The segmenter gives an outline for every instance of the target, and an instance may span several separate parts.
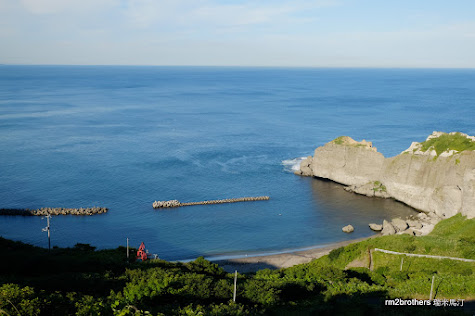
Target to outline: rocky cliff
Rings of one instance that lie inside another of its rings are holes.
[[[357,142],[349,137],[340,137],[315,150],[314,157],[310,156],[301,163],[300,170],[295,174],[325,178],[347,185],[347,190],[366,195],[386,198],[391,197],[426,213],[432,213],[442,218],[450,217],[459,212],[471,218],[475,218],[475,137],[460,133],[450,133],[435,132],[423,143],[414,143],[399,155],[387,159],[373,147],[371,142]]]

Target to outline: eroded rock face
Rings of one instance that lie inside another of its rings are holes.
[[[452,157],[427,158],[426,156],[407,154],[403,154],[386,159],[380,177],[382,183],[386,186],[388,195],[417,209],[427,212],[432,212],[446,219],[458,213],[466,214],[471,218],[475,217],[475,201],[474,197],[475,179],[470,179],[470,173],[475,171],[475,151],[463,152]]]
[[[313,158],[312,156],[308,156],[307,158],[303,160],[300,164],[300,169],[296,171],[295,170],[295,174],[305,176],[311,176],[313,175],[313,171],[311,166],[312,164]]]
[[[373,147],[371,143],[365,141],[357,142],[348,137],[341,137],[316,149],[313,159],[308,158],[302,162],[301,169],[297,174],[314,176],[329,179],[349,186],[346,190],[369,196],[386,198],[391,197],[417,209],[428,213],[432,213],[442,218],[447,218],[459,213],[470,218],[475,218],[475,150],[467,150],[459,152],[453,149],[437,153],[434,148],[428,148],[425,152],[422,143],[415,142],[398,156],[386,158]],[[438,132],[434,132],[426,141],[445,135],[455,135]],[[471,142],[475,142],[475,137],[457,133]]]
[[[387,188],[378,181],[373,181],[367,183],[363,185],[351,185],[344,188],[346,191],[368,196],[371,197],[389,198],[391,197],[387,192]]]
[[[356,145],[343,145],[330,142],[324,146],[316,149],[312,162],[311,167],[314,176],[330,179],[337,182],[348,185],[355,185],[360,186],[372,181],[377,180],[384,161],[384,156],[380,153],[376,152],[373,147],[360,146]]]

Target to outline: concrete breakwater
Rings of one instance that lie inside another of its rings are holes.
[[[105,213],[109,210],[103,207],[81,208],[50,208],[47,207],[33,210],[27,209],[0,209],[0,215],[23,216],[35,216],[58,215],[92,215]]]
[[[268,200],[271,198],[268,196],[260,196],[258,197],[248,197],[228,199],[213,200],[196,202],[192,202],[182,203],[177,200],[161,201],[155,201],[153,204],[153,208],[167,208],[184,206],[201,205],[219,204],[226,203],[234,203],[238,202],[257,201]]]

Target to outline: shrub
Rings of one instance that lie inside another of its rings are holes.
[[[244,297],[252,302],[257,303],[264,305],[272,305],[277,303],[280,299],[279,295],[282,291],[278,288],[278,284],[274,281],[271,281],[255,279],[251,279],[245,283],[244,288]]]
[[[76,306],[77,310],[76,315],[79,316],[90,316],[103,315],[106,310],[106,307],[104,303],[101,299],[96,300],[93,296],[85,295],[80,301],[76,302],[75,306]]]
[[[97,248],[89,244],[77,243],[74,247],[75,250],[84,251],[93,251]]]
[[[16,284],[5,284],[0,287],[0,310],[4,311],[10,315],[40,315],[41,305],[40,300],[37,296],[33,288],[27,286],[22,288]]]
[[[190,270],[190,271],[198,273],[204,273],[210,275],[223,276],[227,273],[226,272],[216,264],[204,259],[204,257],[198,257],[196,260],[188,263],[187,266]]]
[[[330,252],[328,256],[331,261],[334,261],[339,258],[340,254],[344,252],[344,247],[340,247],[340,248],[335,249]]]

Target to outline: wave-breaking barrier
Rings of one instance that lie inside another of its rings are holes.
[[[182,203],[177,200],[161,201],[155,201],[153,204],[153,208],[169,208],[185,206],[202,205],[220,204],[227,203],[245,202],[252,201],[257,201],[268,200],[271,198],[268,196],[261,196],[257,197],[247,197],[227,199],[213,200],[204,201],[196,202],[188,202]]]
[[[35,209],[37,210],[23,209],[0,209],[0,215],[21,216],[36,216],[59,215],[92,215],[105,213],[109,210],[104,207],[79,208],[56,208],[44,207],[46,208]]]

